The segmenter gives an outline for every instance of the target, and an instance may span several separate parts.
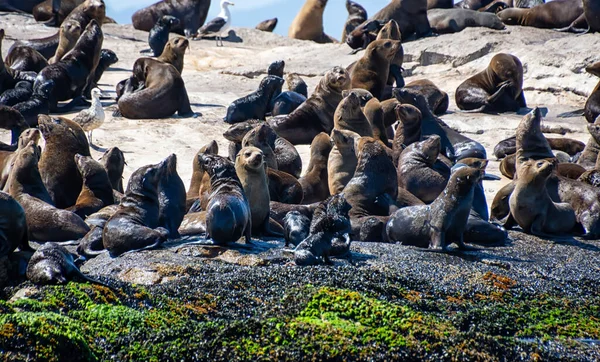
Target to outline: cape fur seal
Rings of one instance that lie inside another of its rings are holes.
[[[113,189],[121,193],[125,192],[124,191],[123,186],[123,173],[125,164],[126,164],[123,153],[120,149],[116,147],[112,147],[105,152],[102,156],[100,161],[106,170],[111,184]]]
[[[585,104],[584,111],[584,115],[586,119],[589,123],[594,123],[600,114],[600,80],[590,94]],[[587,72],[600,78],[600,61],[585,68]]]
[[[468,79],[458,87],[455,96],[457,105],[461,110],[483,112],[503,112],[516,111],[523,107],[527,107],[523,91],[523,68],[520,60],[515,56],[508,54],[501,53],[496,55],[492,58],[488,67],[483,71]]]
[[[328,1],[329,0],[306,0],[303,6],[292,22],[288,31],[288,37],[295,39],[310,40],[320,43],[333,43],[337,41],[324,33],[323,26],[323,14]]]
[[[75,156],[75,162],[83,180],[82,188],[75,205],[67,209],[75,213],[83,219],[107,206],[112,205],[114,201],[113,193],[109,178],[105,168],[101,164],[90,157],[77,154]]]
[[[255,29],[267,32],[273,32],[278,23],[278,18],[273,18],[260,22],[255,28]]]
[[[161,18],[165,15],[169,15],[178,18],[180,23],[172,28],[172,31],[189,38],[195,35],[200,27],[205,23],[208,13],[211,1],[209,0],[163,0],[135,12],[132,16],[132,23],[135,29],[146,31],[150,31]]]
[[[410,93],[412,92],[420,94],[424,96],[432,113],[439,115],[446,113],[449,105],[449,99],[448,94],[436,86],[432,81],[425,79],[411,81],[405,85],[404,90]]]
[[[497,15],[504,24],[511,25],[517,25],[551,29],[568,27],[570,25],[583,14],[582,0],[555,0],[553,1],[538,5],[528,9],[510,8],[500,11]]]
[[[11,69],[26,72],[30,71],[38,73],[48,65],[46,58],[36,50],[27,46],[19,46],[15,47],[11,47],[5,59],[5,65]]]
[[[158,164],[141,167],[131,175],[125,195],[121,201],[118,209],[105,225],[103,232],[103,246],[108,250],[111,257],[116,257],[126,252],[143,250],[153,248],[158,246],[167,239],[169,231],[159,226],[159,212],[160,208],[158,190],[159,184],[165,172],[166,162]]]
[[[361,5],[355,2],[350,0],[346,0],[346,8],[348,12],[348,17],[344,26],[341,39],[341,43],[345,43],[348,35],[357,27],[366,21],[368,17],[367,12]]]
[[[303,204],[308,204],[325,200],[330,195],[328,185],[328,159],[332,146],[329,136],[325,133],[321,133],[314,138],[310,148],[311,154],[309,163],[304,176],[298,180],[304,193]]]
[[[353,176],[355,172],[358,160],[355,149],[355,145],[361,135],[351,131],[333,129],[331,135],[331,139],[334,145],[329,155],[327,167],[328,175],[328,185],[330,194],[334,195],[342,192],[344,188]]]
[[[310,218],[302,214],[298,211],[293,210],[287,213],[283,220],[284,235],[285,243],[286,248],[291,244],[295,246],[301,242],[308,237],[310,228],[311,220]]]
[[[263,79],[259,85],[258,90],[244,97],[238,99],[234,101],[228,106],[226,115],[223,120],[226,122],[231,124],[246,121],[252,119],[264,120],[270,106],[271,99],[278,94],[281,93],[281,89],[284,83],[283,78],[273,75],[269,75]]]
[[[12,196],[7,193],[0,191],[0,256],[3,257],[8,255],[18,248],[23,251],[27,251],[31,250],[28,241],[29,241],[25,210]]]
[[[402,36],[402,40],[405,40],[414,34],[418,38],[426,36],[430,34],[431,30],[427,16],[427,2],[422,0],[392,0],[390,3],[373,16],[370,20],[376,20],[383,24],[387,24],[390,20],[394,20],[398,23]]]
[[[386,85],[388,81],[390,67],[394,58],[398,52],[401,46],[400,41],[390,40],[377,40],[369,44],[362,58],[358,60],[352,69],[351,75],[352,83],[352,88],[360,88],[368,90],[373,96],[381,100]]]
[[[187,211],[186,206],[186,192],[184,184],[177,172],[177,158],[175,154],[172,154],[163,161],[165,163],[164,172],[159,183],[158,189],[159,197],[159,226],[164,228],[169,231],[169,238],[174,239],[179,237],[178,230]]]
[[[66,17],[78,6],[82,4],[85,0],[46,0],[34,7],[32,12],[36,21],[40,22],[44,22],[46,26],[60,26]]]
[[[166,45],[169,40],[169,33],[171,29],[180,24],[179,19],[173,16],[169,15],[163,15],[156,23],[152,28],[149,33],[148,42],[154,57],[157,57],[161,55]]]
[[[27,81],[19,81],[13,89],[6,90],[6,91],[0,94],[0,105],[13,106],[19,103],[29,100],[33,94],[33,90],[32,83]]]
[[[38,115],[48,115],[49,111],[49,98],[55,86],[54,80],[48,80],[48,81],[36,84],[33,90],[33,92],[29,100],[15,104],[13,108],[21,113],[27,123],[31,127],[36,127],[38,124]]]
[[[435,9],[433,10],[429,10],[427,14],[430,25],[433,31],[439,34],[455,33],[463,30],[468,27],[485,27],[498,30],[502,30],[506,27],[496,14],[463,9]]]

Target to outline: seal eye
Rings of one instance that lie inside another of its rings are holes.
[[[538,162],[537,165],[538,168],[541,168],[544,164],[544,162]]]
[[[390,48],[391,46],[391,42],[386,42],[385,45],[386,48]]]

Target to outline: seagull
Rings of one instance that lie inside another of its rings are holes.
[[[94,88],[91,93],[92,97],[92,103],[90,108],[83,110],[73,118],[73,121],[80,125],[84,131],[87,131],[90,144],[93,144],[92,139],[92,134],[93,130],[100,127],[103,123],[105,118],[105,114],[100,100],[100,97],[102,93],[99,88]]]
[[[218,16],[210,21],[198,30],[196,37],[215,36],[218,47],[220,42],[220,46],[223,46],[222,36],[225,32],[226,37],[231,24],[231,16],[230,12],[228,8],[229,5],[234,6],[234,3],[230,2],[227,0],[221,0],[221,11]]]

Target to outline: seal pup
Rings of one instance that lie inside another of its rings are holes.
[[[273,32],[278,23],[278,18],[273,18],[260,22],[255,28],[255,29],[267,32]]]
[[[311,223],[311,219],[305,215],[301,214],[299,211],[293,210],[285,215],[283,222],[285,245],[283,245],[287,247],[291,244],[295,246],[299,244],[309,236],[310,227]]]
[[[0,3],[0,10],[9,12],[26,13],[31,14],[34,7],[44,0],[5,0]]]
[[[373,137],[373,128],[371,124],[364,114],[360,106],[359,99],[355,93],[352,92],[340,102],[334,114],[334,129],[351,131],[357,133],[361,136]]]
[[[184,184],[177,172],[177,156],[172,154],[165,159],[165,169],[158,186],[159,212],[159,227],[162,227],[169,231],[168,237],[172,239],[180,238],[178,230],[187,211],[186,206],[186,192]]]
[[[573,230],[577,222],[574,210],[568,203],[554,203],[549,195],[546,186],[547,179],[554,170],[554,163],[547,160],[528,160],[520,166],[515,187],[509,199],[510,215],[505,227],[510,228],[515,221],[526,233],[547,238],[551,234],[566,234]]]
[[[274,117],[267,122],[280,137],[284,138],[295,145],[302,144],[310,144],[316,135],[322,132],[329,134],[333,128],[334,124],[333,118],[336,108],[343,98],[342,91],[350,89],[350,76],[346,70],[340,67],[335,67],[323,76],[314,91],[308,99],[294,111],[288,115],[284,116]]]
[[[149,32],[155,25],[160,18],[165,15],[169,15],[178,18],[180,22],[170,30],[176,33],[191,38],[205,22],[207,17],[210,5],[210,1],[204,0],[163,0],[135,12],[132,16],[132,23],[135,29]]]
[[[16,84],[14,89],[7,90],[0,95],[0,104],[8,106],[13,106],[19,103],[29,100],[33,93],[33,87],[31,82],[25,81],[21,81]]]
[[[304,198],[304,191],[298,179],[291,174],[278,170],[267,168],[267,174],[269,181],[269,187],[270,199],[273,201],[292,204],[301,204]]]
[[[406,245],[414,245],[431,249],[446,251],[451,242],[455,242],[460,249],[469,249],[464,243],[464,233],[474,198],[474,187],[479,181],[481,177],[481,170],[469,167],[462,167],[452,173],[445,189],[430,205],[411,206],[400,209],[393,214],[386,226],[386,232],[388,240],[394,242],[399,242]]]
[[[124,192],[123,185],[123,173],[125,164],[126,164],[123,152],[117,147],[112,147],[105,152],[101,157],[99,161],[103,165],[107,172],[110,182],[112,186],[113,190],[123,193]]]
[[[310,40],[320,43],[335,43],[336,41],[328,35],[324,33],[323,22],[323,14],[328,1],[329,0],[306,0],[303,6],[290,25],[288,32],[288,37],[293,39]]]
[[[205,153],[215,154],[216,155],[219,151],[217,142],[214,140],[204,146],[198,151],[194,157],[192,164],[192,175],[188,189],[187,195],[187,199],[197,198],[199,196],[200,186],[206,176],[208,183],[208,176],[200,166],[197,160],[199,155]]]
[[[141,167],[131,175],[125,195],[122,199],[116,212],[107,222],[103,231],[103,247],[108,250],[111,257],[117,257],[126,252],[144,250],[157,247],[168,238],[169,231],[159,226],[159,211],[160,207],[158,190],[159,184],[165,172],[167,162],[163,161],[159,164]]]
[[[259,85],[258,90],[234,101],[228,106],[226,114],[223,120],[227,123],[232,124],[249,120],[254,119],[264,120],[269,108],[271,99],[275,93],[280,93],[284,82],[282,78],[273,75],[269,75],[263,79]]]
[[[84,132],[79,125],[68,119],[60,117],[52,117],[44,115],[39,115],[39,128],[45,141],[45,147],[39,162],[40,175],[56,207],[65,208],[75,205],[81,189],[83,181],[74,159],[75,155],[90,156],[89,145]]]
[[[206,208],[206,227],[207,239],[211,237],[216,244],[226,244],[231,242],[235,242],[244,236],[246,244],[251,243],[252,223],[252,216],[250,206],[242,185],[236,173],[234,164],[230,161],[218,155],[204,154],[198,155],[198,161],[201,166],[210,177],[211,189],[208,204]]]
[[[340,193],[352,178],[355,172],[358,160],[355,148],[355,144],[361,136],[354,132],[346,130],[340,130],[333,128],[330,139],[334,145],[329,155],[327,165],[329,194],[334,195]]]
[[[53,241],[64,241],[77,240],[89,233],[89,228],[82,219],[73,212],[56,208],[51,203],[50,196],[44,186],[38,167],[39,150],[32,140],[27,145],[17,151],[6,188],[11,196],[21,204],[26,214],[27,227],[30,240],[42,242]]]
[[[394,164],[398,165],[398,159],[405,148],[418,141],[421,139],[421,133],[422,115],[418,108],[408,104],[403,104],[395,107],[396,114],[399,121],[395,131],[394,138],[392,142],[392,151]]]
[[[94,78],[92,83],[87,86],[84,92],[85,97],[89,99],[92,98],[91,90],[98,87],[98,83],[106,70],[112,65],[118,62],[119,60],[116,54],[112,50],[108,49],[102,49],[99,62],[94,73]]]
[[[303,204],[308,204],[324,200],[330,196],[328,184],[328,158],[332,148],[332,144],[329,137],[326,133],[320,133],[315,138],[311,144],[310,148],[311,154],[310,161],[306,171],[305,175],[298,180],[304,193]]]
[[[48,59],[48,64],[54,64],[61,60],[75,45],[81,35],[83,30],[79,21],[72,19],[74,20],[69,20],[63,23],[60,27],[58,35],[59,36],[58,45],[56,51],[53,56]]]
[[[173,16],[169,15],[163,15],[156,23],[149,32],[148,41],[150,47],[154,57],[159,57],[162,53],[166,45],[169,40],[169,33],[171,29],[179,25],[180,23],[179,19]]]
[[[73,257],[65,247],[55,243],[46,243],[37,249],[29,261],[26,272],[27,278],[32,282],[39,285],[56,284],[66,284],[71,278],[75,277],[94,284],[98,284],[110,288],[109,286],[99,281],[84,275],[75,264]]]
[[[375,97],[381,100],[385,86],[387,85],[390,66],[401,46],[400,41],[390,40],[377,40],[369,44],[362,58],[357,61],[352,70],[351,74],[352,84],[352,88],[360,88],[368,90]]]
[[[268,180],[262,151],[255,147],[243,147],[236,157],[235,166],[236,173],[242,185],[250,207],[252,223],[252,234],[256,236],[275,236],[279,237],[284,234],[278,230],[271,229],[271,225],[281,230],[281,225],[274,225],[270,218],[270,197],[268,185]]]
[[[121,96],[118,101],[118,107],[120,114],[124,117],[132,119],[157,119],[171,117],[176,111],[180,117],[190,117],[195,115],[191,108],[185,84],[180,74],[174,66],[149,58],[140,58],[135,63],[133,69],[133,77],[129,79]],[[136,90],[141,84],[143,89]]]
[[[158,58],[159,61],[173,65],[177,69],[180,74],[182,74],[184,65],[184,58],[185,52],[188,48],[189,44],[188,40],[182,37],[176,37],[169,40],[164,48],[163,52],[161,54]]]
[[[102,93],[100,89],[95,88],[91,91],[92,99],[92,103],[90,108],[85,110],[80,111],[72,120],[79,125],[84,131],[88,132],[89,143],[93,145],[92,134],[93,130],[101,127],[105,119],[105,115],[102,104],[100,100],[100,97]]]
[[[308,90],[306,82],[296,73],[287,73],[284,77],[289,91],[297,93],[305,97],[308,97]]]
[[[32,96],[27,100],[16,104],[12,107],[21,113],[27,123],[31,127],[36,127],[38,124],[38,115],[48,115],[49,111],[49,99],[55,85],[53,79],[45,82],[39,83],[34,86]]]
[[[366,9],[359,4],[355,2],[350,0],[346,0],[346,8],[348,12],[348,17],[344,26],[341,39],[341,43],[345,43],[348,35],[354,31],[354,29],[366,21],[368,17]]]
[[[520,60],[516,57],[509,54],[501,53],[494,56],[486,69],[463,82],[457,89],[455,96],[457,105],[461,110],[477,112],[514,112],[526,106],[525,98],[523,92],[523,68]]]
[[[402,73],[403,69],[403,62],[404,52],[401,42],[390,64],[390,68],[387,85],[392,86],[396,83],[396,87],[400,88],[404,87],[405,83]],[[376,40],[382,40],[386,39],[400,41],[402,36],[400,32],[399,27],[395,20],[392,19],[379,31]]]
[[[114,202],[112,187],[106,170],[103,165],[88,156],[84,156],[77,154],[75,156],[75,162],[83,180],[82,188],[75,205],[67,209],[75,213],[83,219],[107,206],[112,205]]]
[[[29,244],[28,232],[26,218],[26,214],[23,208],[12,196],[7,193],[0,191],[0,210],[2,211],[0,215],[0,257],[7,256],[17,248],[23,251],[31,251]]]
[[[48,65],[46,58],[33,48],[26,46],[18,46],[14,47],[11,47],[5,59],[5,65],[11,69],[26,72],[30,71],[32,72],[39,73],[42,69]]]
[[[53,80],[56,86],[52,90],[49,101],[49,107],[52,112],[65,112],[71,110],[82,98],[86,85],[93,81],[94,72],[99,62],[102,43],[103,41],[103,34],[96,20],[91,20],[72,50],[66,54],[64,58],[58,62],[47,66],[39,73],[35,81],[34,87],[49,80]],[[64,101],[73,99],[68,105],[58,107],[58,101]]]
[[[420,142],[416,142],[407,147],[401,154],[399,158],[397,167],[398,185],[417,197],[425,203],[432,203],[445,188],[450,175],[449,169],[442,167],[435,167],[436,162],[440,153],[441,142],[439,136],[432,135]]]

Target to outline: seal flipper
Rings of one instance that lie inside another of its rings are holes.
[[[399,88],[403,88],[405,85],[405,81],[402,74],[402,68],[400,67],[396,64],[392,64],[390,67],[390,72],[394,78],[395,79],[396,87]]]
[[[283,237],[284,237],[283,231],[283,227],[273,219],[271,217],[267,217],[265,220],[261,234],[262,236]]]

